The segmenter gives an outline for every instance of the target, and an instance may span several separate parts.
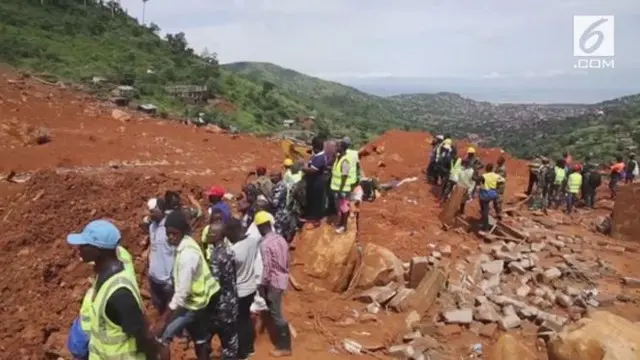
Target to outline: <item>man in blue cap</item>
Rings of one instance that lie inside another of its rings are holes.
[[[110,222],[106,220],[95,220],[86,225],[82,232],[68,235],[67,242],[71,245],[78,247],[82,261],[88,263],[93,262],[96,277],[92,290],[85,295],[89,299],[84,299],[83,304],[88,304],[91,308],[88,321],[90,342],[89,347],[89,358],[109,358],[152,359],[157,357],[158,342],[150,335],[142,310],[142,302],[139,290],[133,272],[125,270],[125,265],[118,257],[117,250],[121,236],[120,231]]]

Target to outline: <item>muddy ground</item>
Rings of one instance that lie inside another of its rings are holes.
[[[145,270],[144,235],[138,228],[138,221],[145,213],[146,198],[177,188],[203,201],[202,189],[213,184],[221,184],[230,192],[238,192],[248,172],[259,164],[276,170],[284,159],[279,144],[248,135],[230,136],[134,114],[128,119],[115,119],[112,106],[96,102],[87,95],[22,79],[12,72],[0,69],[0,175],[14,171],[30,179],[23,183],[0,182],[0,216],[4,237],[0,244],[0,267],[4,270],[0,282],[0,359],[52,359],[69,356],[64,350],[68,325],[77,314],[81,298],[88,285],[90,270],[64,241],[67,233],[79,230],[89,220],[100,217],[112,218],[123,231],[124,243],[136,257],[138,275]],[[464,231],[442,231],[438,217],[441,209],[433,192],[421,177],[431,139],[430,134],[390,131],[368,145],[369,155],[363,158],[364,172],[385,181],[417,176],[419,180],[398,187],[373,203],[363,204],[358,241],[386,246],[405,262],[416,256],[432,255],[435,250],[450,244],[452,252],[439,263],[453,284],[480,252],[482,240]],[[395,338],[404,326],[407,313],[382,312],[365,322],[345,320],[364,310],[363,304],[316,287],[306,286],[304,291],[289,290],[284,311],[298,333],[294,343],[295,359],[365,358],[371,355],[349,355],[342,347],[342,339],[347,338],[382,347],[394,344]],[[581,238],[584,244],[571,251],[589,260],[597,259],[607,262],[616,272],[599,278],[598,289],[614,296],[626,294],[623,300],[600,305],[635,321],[640,321],[640,311],[635,303],[635,293],[626,291],[619,283],[620,275],[640,277],[639,247],[632,243],[620,243],[593,232],[592,221],[611,212],[613,202],[603,200],[595,212],[581,212],[572,218],[553,211],[546,219],[553,231]],[[454,359],[467,355],[474,344],[491,345],[502,330],[487,334],[468,324],[458,325],[440,321],[439,313],[451,307],[448,293],[443,289],[443,294],[424,320],[436,324],[433,337],[441,342],[441,358]],[[512,158],[496,149],[479,149],[479,155],[484,162],[494,161],[501,155],[507,156],[507,198],[514,200],[526,187],[528,169],[525,162]],[[528,322],[519,327],[507,330],[518,337],[543,360],[547,356],[536,344],[536,326]],[[271,346],[265,335],[258,339],[256,360],[266,359]],[[514,215],[514,222],[533,222],[537,217],[522,209]],[[184,352],[177,343],[174,350],[184,359],[192,359],[191,351]],[[51,141],[39,146],[37,138],[47,132]],[[468,209],[469,220],[476,217],[478,209],[475,203]],[[556,308],[552,311],[569,316],[570,309]],[[307,286],[314,280],[302,278],[297,280]],[[555,255],[542,252],[543,261]],[[373,357],[385,358],[384,350]],[[145,289],[147,280],[139,276]]]

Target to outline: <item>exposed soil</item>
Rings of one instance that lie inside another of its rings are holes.
[[[252,136],[214,134],[206,130],[153,119],[133,113],[130,120],[116,120],[112,115],[113,107],[95,101],[85,95],[20,79],[15,73],[0,69],[0,173],[32,173],[25,183],[0,182],[0,217],[3,227],[0,261],[4,274],[0,279],[0,359],[48,359],[67,355],[65,349],[67,328],[77,313],[91,271],[65,242],[68,232],[77,231],[90,220],[101,217],[113,219],[123,232],[125,246],[134,254],[140,281],[146,289],[144,244],[145,236],[137,224],[145,213],[146,199],[173,188],[202,200],[202,189],[215,183],[232,192],[238,192],[249,171],[259,164],[277,170],[283,157],[279,144]],[[426,165],[431,134],[390,131],[367,146],[370,154],[362,159],[365,173],[379,178],[383,182],[416,176],[418,180],[401,185],[373,203],[363,203],[359,241],[386,246],[404,261],[430,254],[435,248],[451,244],[454,252],[442,263],[455,278],[457,265],[469,256],[478,253],[479,238],[461,231],[443,231],[438,220],[440,209],[432,189],[424,182],[422,170]],[[354,311],[362,312],[363,305],[314,286],[311,279],[297,279],[307,285],[304,291],[288,290],[285,301],[285,313],[298,333],[294,343],[295,359],[363,358],[367,355],[349,355],[341,349],[340,340],[347,338],[373,345],[390,345],[407,315],[382,312],[373,323],[349,322]],[[436,338],[443,341],[445,358],[457,358],[468,353],[473,343],[491,344],[496,337],[481,337],[463,326],[440,325]],[[622,245],[590,231],[592,219],[611,212],[612,202],[602,201],[597,212],[581,212],[571,220],[554,210],[549,217],[556,225],[555,230]],[[478,149],[478,155],[485,162],[492,162],[502,155],[507,158],[507,201],[526,188],[528,169],[525,162],[513,158],[497,149]],[[622,255],[613,251],[603,251],[597,255],[626,276],[640,277],[640,263],[636,244],[626,244],[629,250]],[[640,311],[629,302],[609,307],[615,312],[636,321],[640,320]],[[528,324],[513,332],[535,350],[535,326]],[[260,336],[255,360],[267,359],[270,346],[267,336]],[[614,278],[605,278],[599,286],[614,294],[620,293],[620,286]],[[192,351],[184,351],[181,344],[175,344],[176,359],[192,359]],[[40,145],[30,139],[39,135],[44,128],[52,141]],[[444,298],[430,311],[434,316],[447,303]],[[468,218],[477,216],[477,204],[469,205]],[[459,151],[466,149],[466,144],[458,144]],[[153,311],[148,307],[149,318],[154,319]],[[533,217],[524,211],[521,217]]]

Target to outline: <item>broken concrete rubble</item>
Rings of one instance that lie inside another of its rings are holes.
[[[384,304],[388,301],[397,293],[398,287],[397,283],[393,283],[385,286],[377,286],[370,289],[364,291],[358,295],[357,294],[353,299],[367,303],[373,303]]]
[[[453,324],[470,324],[473,320],[473,310],[468,308],[466,309],[459,309],[447,311],[443,312],[442,315],[446,323]]]
[[[436,299],[439,293],[443,289],[445,282],[445,277],[441,270],[433,269],[425,276],[419,284],[414,293],[410,294],[407,299],[407,307],[411,307],[417,311],[419,315],[423,314],[429,309]]]
[[[429,269],[429,259],[423,256],[421,257],[416,257],[412,258],[409,267],[409,282],[408,287],[414,289],[415,289],[427,273]]]
[[[408,299],[415,291],[414,289],[402,288],[396,294],[391,300],[388,305],[388,308],[398,312],[401,312],[405,310],[408,303]]]

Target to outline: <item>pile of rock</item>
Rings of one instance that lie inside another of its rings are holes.
[[[590,247],[586,240],[578,236],[570,236],[552,231],[545,233],[539,230],[535,235],[520,239],[507,239],[479,245],[480,254],[467,257],[466,262],[455,264],[460,273],[459,279],[451,279],[446,294],[443,298],[444,311],[440,313],[441,324],[457,324],[472,327],[481,335],[492,337],[498,329],[505,331],[521,327],[524,321],[530,321],[539,326],[539,335],[544,338],[558,332],[569,322],[579,320],[589,308],[596,308],[605,303],[616,301],[616,296],[598,293],[594,280],[603,275],[615,274],[610,265],[595,256],[583,255],[583,250]]]

